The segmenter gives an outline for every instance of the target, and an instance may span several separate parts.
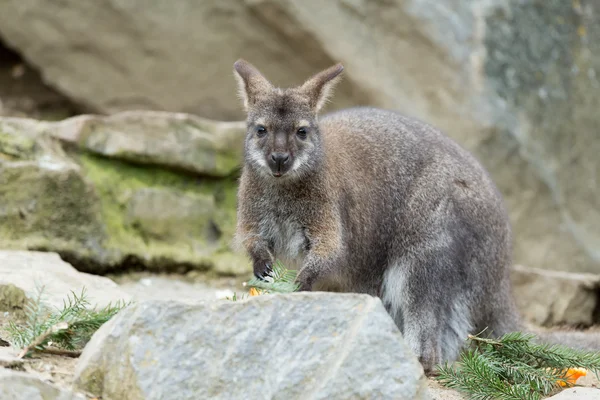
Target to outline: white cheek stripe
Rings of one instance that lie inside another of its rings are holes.
[[[308,160],[309,156],[307,153],[302,153],[300,156],[295,158],[294,163],[292,167],[291,171],[295,171],[299,168]]]
[[[266,162],[262,156],[263,155],[258,152],[251,152],[250,156],[251,160],[261,167],[268,168],[268,166]]]

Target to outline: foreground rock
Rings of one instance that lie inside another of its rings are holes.
[[[366,295],[321,293],[296,293],[287,295],[259,296],[242,302],[215,301],[194,305],[156,301],[141,302],[123,311],[96,333],[82,354],[76,371],[75,386],[107,399],[200,399],[266,398],[355,399],[429,399],[422,367],[405,344],[399,331],[378,299]]]
[[[600,143],[597,139],[600,63],[600,3],[594,1],[545,0],[542,8],[536,1],[504,0],[455,1],[451,6],[431,6],[431,1],[417,0],[379,2],[338,0],[324,2],[252,0],[225,3],[182,0],[173,7],[165,7],[162,2],[151,2],[140,9],[136,2],[64,0],[58,3],[41,0],[7,0],[0,2],[0,36],[40,70],[45,80],[73,99],[105,113],[135,109],[182,111],[225,120],[243,119],[231,70],[234,61],[241,56],[253,62],[279,86],[298,84],[310,74],[341,60],[345,66],[345,76],[332,106],[373,105],[396,109],[438,125],[475,153],[489,169],[507,200],[516,232],[516,262],[533,267],[592,272],[600,269],[600,198],[596,182],[600,165]],[[24,30],[22,21],[36,20]]]
[[[232,252],[230,242],[235,225],[236,186],[234,173],[240,163],[243,132],[236,124],[218,123],[180,114],[144,112],[129,112],[110,117],[82,116],[58,122],[45,122],[26,119],[0,117],[0,248],[11,249],[47,250],[57,252],[79,269],[99,273],[126,267],[144,267],[151,270],[210,269],[226,274],[245,273],[249,267],[246,259]]]
[[[539,326],[572,325],[580,325],[589,326],[594,322],[595,312],[598,305],[600,289],[600,276],[591,274],[583,274],[527,268],[517,265],[512,268],[511,276],[518,308],[525,320]]]
[[[0,368],[0,399],[5,400],[21,400],[25,399],[30,400],[84,400],[86,397],[80,394],[75,394],[67,390],[61,389],[55,386],[45,382],[34,376],[21,372]]]
[[[131,296],[120,289],[116,283],[107,278],[79,272],[66,262],[62,261],[56,253],[40,252],[14,251],[0,251],[0,312],[21,312],[28,298],[35,299],[38,293],[38,289],[43,287],[43,300],[47,305],[61,308],[67,295],[71,295],[71,291],[79,294],[85,287],[87,298],[92,306],[97,305],[101,307],[123,300],[128,301]]]

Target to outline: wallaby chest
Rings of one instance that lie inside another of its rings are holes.
[[[271,197],[271,201],[263,204],[257,216],[259,218],[260,236],[268,242],[276,258],[286,264],[286,267],[293,268],[300,266],[306,254],[309,244],[306,234],[306,221],[302,218],[301,205],[297,204],[297,199],[283,199],[280,197]]]

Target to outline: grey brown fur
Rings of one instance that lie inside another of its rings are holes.
[[[298,279],[302,290],[327,290],[361,292],[380,297],[427,372],[437,363],[456,358],[467,335],[487,328],[487,332],[498,335],[517,329],[518,321],[510,289],[509,268],[511,261],[511,227],[501,196],[486,172],[474,157],[434,127],[391,111],[372,108],[353,108],[318,117],[319,112],[342,70],[341,64],[334,66],[312,77],[301,86],[287,89],[276,88],[249,63],[239,59],[234,67],[247,113],[248,130],[245,142],[245,160],[239,190],[237,238],[252,258],[256,275],[263,278],[276,258],[299,269]]]

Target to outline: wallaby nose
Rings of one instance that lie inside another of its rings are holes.
[[[276,164],[279,167],[283,165],[289,161],[289,153],[274,152],[271,154],[271,158]]]

